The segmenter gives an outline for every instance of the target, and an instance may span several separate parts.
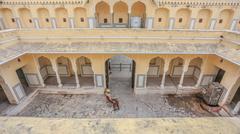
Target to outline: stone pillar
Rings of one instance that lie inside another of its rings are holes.
[[[129,10],[128,13],[128,20],[129,28],[131,28],[131,10]]]
[[[56,18],[50,18],[52,27],[54,29],[58,28],[57,27]]]
[[[40,66],[38,60],[34,55],[33,57],[34,63],[37,71],[38,77],[40,81],[40,83],[42,87],[45,87],[45,84],[40,71]]]
[[[17,28],[21,29],[22,27],[21,23],[20,18],[15,18],[17,24]]]
[[[204,74],[204,70],[206,66],[207,61],[205,60],[204,59],[202,66],[201,67],[201,71],[197,82],[195,86],[195,87],[199,87],[202,81],[203,76]]]
[[[71,61],[72,68],[74,72],[75,76],[76,84],[76,88],[79,88],[80,86],[78,75],[77,64],[76,60],[78,59],[72,58]]]
[[[75,26],[74,22],[74,18],[73,17],[69,17],[69,26],[70,28],[74,28]]]
[[[114,13],[111,13],[112,19],[112,27],[114,27]]]
[[[163,89],[164,89],[165,85],[166,74],[169,68],[170,60],[165,60],[164,69],[164,70],[161,83],[160,87]]]
[[[62,86],[62,85],[59,73],[58,72],[58,65],[55,58],[54,59],[50,59],[53,69],[56,74],[57,81],[58,83],[58,87],[61,88]]]
[[[88,17],[89,28],[91,29],[96,28],[96,21],[95,17]]]
[[[183,70],[182,72],[180,81],[178,87],[181,88],[183,87],[184,76],[185,74],[188,70],[189,65],[190,61],[189,59],[186,59],[184,63]]]
[[[33,18],[34,26],[37,30],[38,29],[40,28],[39,23],[39,22],[38,18]]]
[[[147,17],[146,19],[145,28],[150,29],[154,28],[153,27],[154,17]]]
[[[169,18],[169,30],[173,30],[174,28],[175,22],[175,18]]]
[[[210,24],[210,28],[208,29],[212,30],[215,30],[216,22],[217,24],[217,19],[213,18],[215,19],[211,19]]]
[[[0,30],[6,29],[5,25],[4,24],[3,18],[1,16],[0,19]]]
[[[195,29],[196,18],[192,18],[191,20],[189,29],[191,30]]]
[[[237,21],[237,19],[233,19],[231,25],[230,30],[232,31],[236,31]]]

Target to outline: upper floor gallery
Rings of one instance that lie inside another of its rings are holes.
[[[172,30],[173,29],[184,29],[219,30],[223,30],[240,31],[240,2],[237,0],[216,0],[208,1],[204,0],[200,2],[195,0],[127,0],[54,0],[50,0],[46,1],[42,0],[15,0],[11,1],[7,0],[3,0],[0,7],[0,29],[9,29],[34,28],[38,29],[43,28],[111,28],[139,28]]]

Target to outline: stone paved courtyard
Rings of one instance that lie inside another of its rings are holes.
[[[160,117],[210,117],[214,116],[201,108],[200,104],[198,99],[193,96],[186,97],[164,96],[157,94],[135,95],[130,87],[130,80],[127,78],[111,78],[111,82],[110,86],[114,97],[118,98],[120,105],[120,111],[113,111],[111,104],[106,101],[104,95],[88,94],[90,95],[58,95],[40,94],[36,96],[36,98],[19,113],[18,116],[26,116],[47,117],[51,117],[78,118],[127,118],[131,117],[135,118]]]

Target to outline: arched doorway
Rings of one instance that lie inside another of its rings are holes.
[[[176,14],[176,20],[175,25],[176,23],[175,28],[178,29],[188,29],[189,27],[190,21],[191,11],[188,9],[179,9]]]
[[[201,68],[203,60],[202,59],[198,57],[199,58],[196,58],[192,59],[190,63],[189,64],[187,72],[185,73],[183,82],[183,86],[190,86],[194,87],[196,85],[199,78],[201,72]]]
[[[128,5],[125,3],[121,1],[120,1],[116,3],[115,3],[113,7],[113,12],[114,26],[117,27],[121,28],[122,27],[128,27],[129,18],[128,11]]]
[[[160,87],[162,79],[162,77],[164,70],[164,60],[162,58],[158,57],[151,59],[150,64],[149,62],[149,67],[147,75],[147,87],[158,87],[156,88]]]
[[[66,9],[64,8],[59,8],[55,9],[55,10],[57,25],[57,27],[60,28],[68,28],[69,27],[68,18],[68,13]]]
[[[58,73],[59,74],[61,81],[62,85],[68,87],[76,87],[76,81],[74,71],[73,72],[71,61],[66,57],[62,56],[58,58],[57,57]]]
[[[139,1],[137,2],[132,5],[131,12],[131,27],[136,28],[140,28],[141,26],[141,28],[145,27],[146,13],[146,8],[145,4]]]
[[[99,2],[96,6],[96,16],[98,27],[111,27],[112,25],[112,19],[110,11],[110,7],[107,3],[102,1],[103,2]]]
[[[198,29],[208,29],[209,28],[209,24],[212,14],[211,10],[207,9],[202,9],[198,12],[196,25],[195,28]]]
[[[51,26],[50,17],[48,9],[44,8],[39,8],[37,11],[37,13],[38,15],[40,28],[50,28]]]
[[[89,58],[85,57],[81,57],[79,58],[78,58],[76,63],[77,65],[77,69],[79,81],[80,87],[94,87],[94,73],[93,71],[91,62]]]
[[[116,55],[118,56],[114,56],[106,61],[105,67],[106,69],[106,87],[112,89],[116,90],[120,90],[128,92],[132,92],[134,87],[135,75],[135,61],[126,56],[122,55]]]
[[[172,60],[169,65],[170,69],[169,72],[170,70],[169,75],[170,73],[170,78],[173,82],[174,86],[177,87],[179,85],[182,73],[183,73],[183,68],[184,62],[183,58],[178,57],[173,59]],[[167,82],[166,83],[167,85]]]
[[[87,16],[86,9],[79,7],[78,7],[74,9],[74,13],[75,25],[76,28],[87,28],[88,26]]]
[[[6,94],[6,89],[3,89],[8,87],[0,75],[0,113],[6,109],[10,104],[8,98]],[[10,91],[9,88],[8,90]]]
[[[0,9],[0,11],[2,14],[4,22],[5,27],[9,29],[12,28],[16,28],[16,26],[17,28],[16,21],[11,10],[7,8],[4,8]]]
[[[43,57],[39,57],[38,60],[40,68],[40,72],[42,77],[44,81],[44,84],[47,86],[58,86],[56,75],[56,73],[53,69],[51,62],[48,58],[41,56]]]
[[[157,28],[166,29],[168,28],[169,20],[169,10],[165,8],[160,8],[156,10],[155,13],[155,17],[154,21],[155,19],[154,27]]]
[[[34,26],[30,10],[26,8],[21,8],[18,10],[19,12],[21,23],[22,28],[33,28]]]
[[[230,27],[234,12],[233,10],[229,9],[225,9],[221,11],[219,15],[217,24],[216,25],[216,29],[222,30],[225,29],[229,29]]]

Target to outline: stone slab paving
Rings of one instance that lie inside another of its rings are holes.
[[[77,119],[55,118],[36,118],[14,117],[0,117],[0,133],[3,134],[66,134],[240,134],[240,122],[239,118],[209,118],[211,117],[203,118],[145,118],[141,118],[107,119]]]
[[[71,44],[57,43],[50,43],[36,42],[32,43],[28,42],[20,42],[6,48],[0,48],[0,65],[4,62],[8,61],[22,54],[29,53],[105,53],[127,53],[146,54],[144,53],[152,54],[150,53],[157,54],[212,54],[216,54],[233,62],[240,65],[240,50],[232,49],[228,48],[223,45],[219,44],[166,44],[155,42],[146,43],[128,42],[75,42]]]
[[[40,94],[36,96],[37,97],[19,113],[18,116],[27,116],[59,118],[61,117],[68,118],[138,118],[161,117],[211,117],[215,115],[209,113],[201,108],[200,104],[200,100],[193,96],[184,97],[168,96],[164,96],[157,94],[135,95],[130,87],[131,87],[131,82],[130,78],[120,77],[114,78],[114,77],[110,79],[110,87],[112,90],[112,95],[117,98],[120,104],[120,111],[113,111],[112,105],[106,101],[106,99],[104,95],[89,94],[85,95],[58,95]]]

